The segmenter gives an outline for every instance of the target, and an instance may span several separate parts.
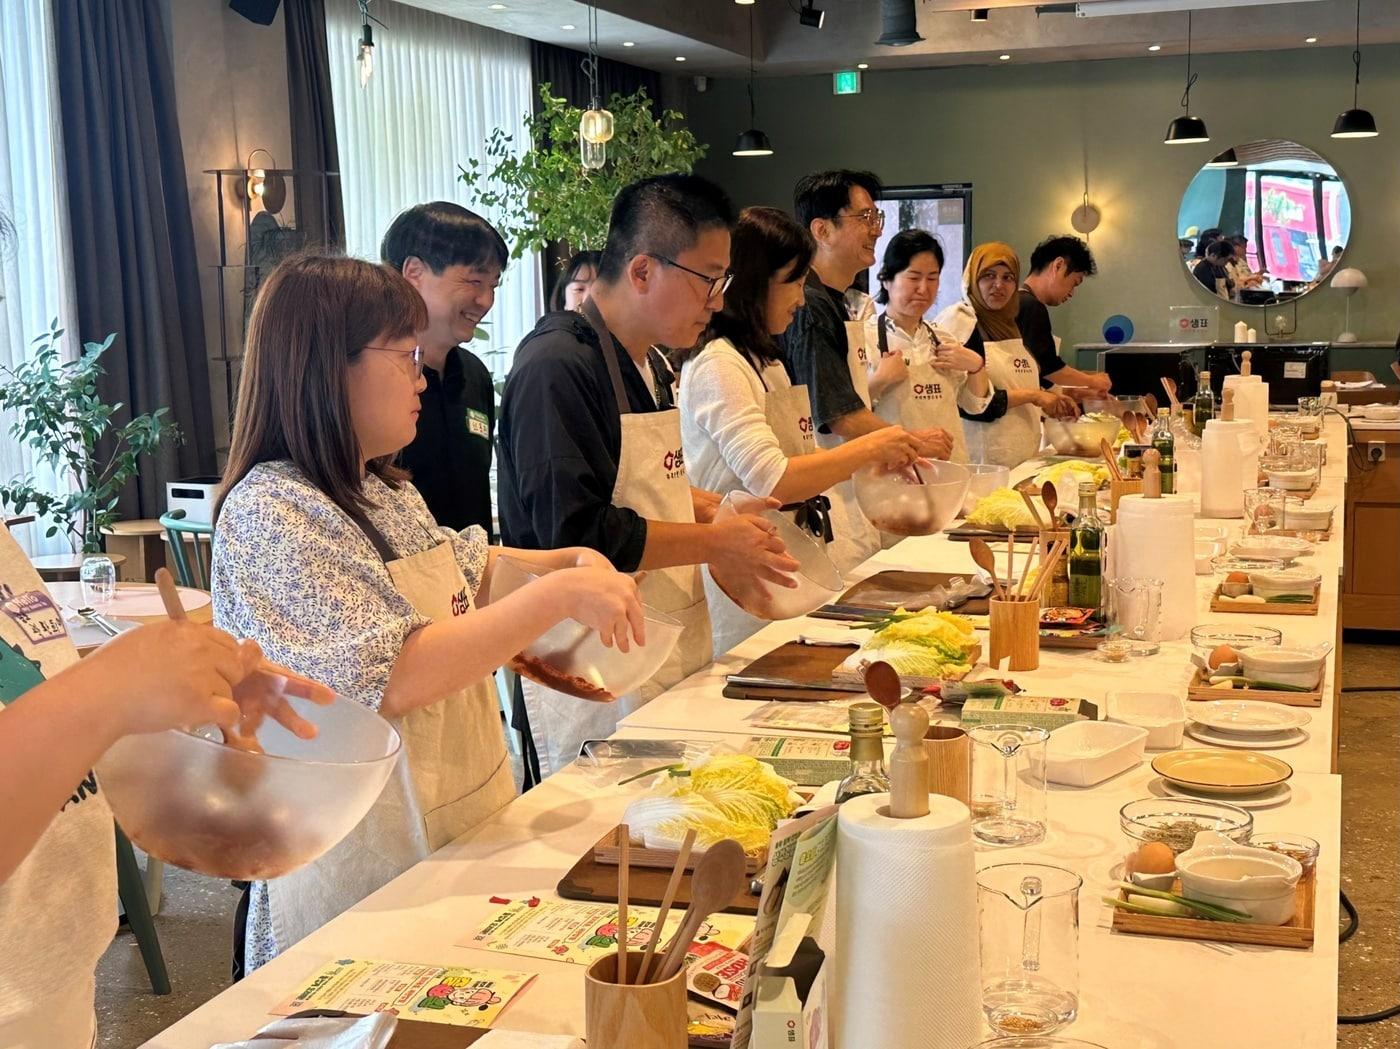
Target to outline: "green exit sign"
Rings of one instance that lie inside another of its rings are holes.
[[[833,91],[835,95],[853,95],[861,93],[861,73],[857,70],[845,70],[833,73]]]

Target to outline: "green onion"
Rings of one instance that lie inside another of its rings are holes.
[[[1175,903],[1187,907],[1215,920],[1239,922],[1247,922],[1253,920],[1249,914],[1221,906],[1191,899],[1178,894],[1143,887],[1130,882],[1118,882],[1117,885],[1132,895],[1146,896]]]
[[[667,772],[672,776],[690,776],[689,770],[684,769],[682,764],[670,764],[652,768],[639,773],[631,777],[626,778],[618,782],[618,785],[624,785],[660,772]]]
[[[1312,595],[1292,594],[1285,594],[1265,598],[1265,603],[1300,604],[1311,604],[1315,599]]]

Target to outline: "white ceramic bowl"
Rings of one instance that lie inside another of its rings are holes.
[[[969,471],[959,464],[938,460],[901,470],[889,470],[876,466],[863,467],[854,474],[854,484],[857,501],[862,512],[879,531],[900,536],[919,536],[935,534],[948,525],[963,507],[970,480]]]
[[[1145,729],[1148,733],[1144,745],[1147,750],[1168,750],[1181,745],[1186,722],[1184,698],[1178,693],[1134,690],[1113,690],[1106,694],[1106,715],[1109,721]]]
[[[830,559],[827,546],[806,529],[798,525],[792,517],[777,510],[766,510],[761,515],[775,528],[789,555],[799,562],[799,570],[793,574],[799,586],[791,588],[760,579],[750,573],[741,579],[730,579],[711,569],[711,577],[720,589],[746,612],[758,618],[773,621],[789,619],[804,615],[833,601],[845,590],[846,585],[840,573]]]
[[[1292,918],[1296,905],[1296,888],[1304,870],[1297,860],[1278,852],[1237,844],[1214,832],[1202,832],[1193,847],[1177,857],[1177,869],[1182,885],[1182,893],[1189,898],[1248,913],[1257,924],[1283,925]]]
[[[1046,751],[1046,776],[1050,782],[1079,787],[1093,786],[1136,766],[1142,762],[1148,731],[1142,727],[1115,722],[1077,721],[1051,732]]]
[[[1389,422],[1400,421],[1400,405],[1387,405],[1374,404],[1359,407],[1355,414],[1359,414],[1367,420]]]
[[[1316,480],[1316,471],[1311,469],[1305,470],[1273,470],[1269,469],[1264,471],[1268,478],[1270,487],[1291,491],[1305,491],[1313,487]]]
[[[1324,531],[1331,526],[1335,507],[1331,504],[1317,505],[1289,498],[1285,504],[1283,515],[1282,527],[1290,529]]]
[[[1240,654],[1245,676],[1252,681],[1273,682],[1313,689],[1321,683],[1326,657],[1332,646],[1325,644],[1309,648],[1264,646],[1242,649]]]
[[[1317,572],[1309,568],[1296,567],[1286,569],[1257,571],[1249,573],[1250,586],[1252,594],[1267,599],[1287,596],[1301,596],[1312,597],[1316,591],[1321,578]]]

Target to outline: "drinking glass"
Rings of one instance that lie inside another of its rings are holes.
[[[984,845],[1005,847],[1035,844],[1044,838],[1046,831],[1046,749],[1049,733],[1045,729],[1022,724],[995,724],[974,727],[970,733],[973,742],[971,803],[972,831],[975,840]]]
[[[100,612],[106,608],[113,598],[116,586],[116,571],[113,561],[105,555],[93,555],[85,558],[80,567],[80,579],[84,606]]]
[[[1131,653],[1136,656],[1153,655],[1159,650],[1161,610],[1164,585],[1163,579],[1142,577],[1122,577],[1114,580],[1109,586],[1109,610],[1112,623],[1119,628],[1119,635],[1129,643]]]
[[[1271,487],[1249,488],[1244,493],[1244,502],[1246,534],[1252,533],[1261,534],[1276,530],[1283,527],[1286,490]]]
[[[977,876],[979,916],[980,969],[984,1011],[990,1026],[1003,1035],[1046,1035],[1074,1021],[1078,1012],[1078,894],[1083,880],[1071,870],[1040,864],[1003,864],[982,869]]]

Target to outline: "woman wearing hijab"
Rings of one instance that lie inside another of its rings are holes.
[[[1032,354],[1023,345],[1017,323],[1020,264],[1016,251],[1004,243],[992,242],[977,246],[970,255],[963,276],[964,300],[945,309],[936,320],[936,325],[985,358],[988,378],[995,392],[987,409],[974,415],[962,410],[970,461],[1015,466],[1036,454],[1041,444],[1041,412],[1056,416],[1074,416],[1076,405],[1066,394],[1041,389],[1039,370]]]

